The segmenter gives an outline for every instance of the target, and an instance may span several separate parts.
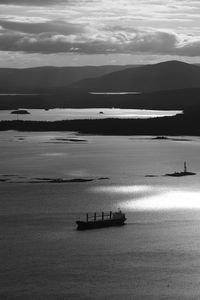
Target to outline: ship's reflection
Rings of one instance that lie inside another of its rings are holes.
[[[154,211],[159,210],[200,210],[200,190],[179,189],[167,187],[143,185],[130,185],[128,186],[100,186],[95,188],[95,192],[108,194],[118,198],[121,197],[121,200],[119,200],[117,205],[122,209],[131,211],[132,210],[150,210]]]

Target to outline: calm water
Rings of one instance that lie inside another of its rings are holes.
[[[196,137],[173,140],[152,140],[152,137],[124,137],[78,136],[74,133],[20,133],[11,131],[0,133],[0,180],[8,180],[0,183],[0,236],[1,240],[0,257],[0,278],[1,282],[0,299],[176,299],[200,299],[200,172],[200,139]],[[125,211],[128,218],[126,227],[103,229],[85,232],[76,232],[74,224],[75,220],[86,212],[117,209],[119,207]],[[182,169],[184,159],[188,161],[188,168],[197,173],[196,176],[177,178],[162,177],[163,174]],[[81,183],[37,183],[44,177],[69,179],[76,178],[89,178],[95,181]],[[159,177],[145,177],[145,175],[156,175]],[[99,180],[103,177],[109,177],[109,179]]]
[[[37,109],[29,109],[30,115],[20,115],[18,119],[25,120],[31,120],[54,121],[58,120],[77,119],[94,119],[115,118],[120,118],[124,119],[131,118],[149,118],[153,117],[172,116],[182,112],[180,111],[172,111],[150,110],[124,109],[119,109],[115,108],[111,109],[105,108],[99,109],[53,109],[49,110]],[[16,120],[17,116],[10,113],[12,112],[8,110],[3,111],[1,109],[0,114],[0,120]]]
[[[141,94],[141,92],[134,91],[132,92],[90,92],[90,94],[99,95],[117,95],[115,96],[120,95],[129,95],[134,94],[132,95],[137,94]]]

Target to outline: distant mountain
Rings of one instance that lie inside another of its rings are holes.
[[[112,65],[108,65],[106,66],[94,66],[72,67],[44,67],[30,68],[24,69],[0,68],[0,92],[22,92],[32,92],[40,90],[44,91],[50,89],[65,87],[77,81],[88,78],[92,78],[104,75],[112,72],[135,67],[128,65],[124,66]]]
[[[168,61],[152,65],[148,65],[135,68],[130,68],[118,71],[95,78],[82,80],[74,84],[72,84],[72,88],[80,90],[98,92],[108,92],[115,91],[113,92],[126,91],[149,92],[167,90],[171,90],[187,88],[195,88],[200,87],[200,68],[199,66],[186,63],[178,61]]]
[[[190,107],[200,107],[200,67],[176,61],[169,61],[167,62],[139,67],[127,66],[76,67],[67,67],[61,68],[49,67],[45,67],[29,69],[0,69],[0,109],[33,108],[90,108],[94,107],[99,108],[109,107],[130,108],[163,109],[184,109]],[[90,91],[100,92],[117,91],[142,91],[140,94],[117,95],[91,94]],[[28,95],[1,95],[5,93],[23,93]],[[87,77],[92,77],[94,78],[77,81],[76,80]]]

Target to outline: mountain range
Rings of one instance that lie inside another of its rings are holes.
[[[129,67],[134,68],[134,66],[125,65],[123,66],[107,65],[109,66],[92,66],[70,67],[54,67],[48,66],[32,68],[20,69],[4,68],[0,68],[0,92],[14,93],[15,92],[21,93],[38,91],[46,91],[61,88],[65,88],[75,82],[88,78],[93,78],[105,75],[106,74],[125,69],[128,69]]]
[[[130,68],[114,72],[104,75],[100,77],[87,79],[82,80],[71,85],[76,89],[93,92],[150,92],[166,90],[173,90],[185,88],[193,88],[200,87],[200,67],[186,63],[177,61],[169,61],[151,65],[142,66],[135,68]]]
[[[18,93],[21,95],[0,95],[0,109],[25,108],[53,108],[60,107],[64,108],[105,107],[136,108],[161,109],[184,109],[192,106],[196,106],[200,107],[200,66],[177,61],[169,61],[156,64],[141,66],[111,66],[89,67],[66,67],[62,68],[46,67],[27,69],[0,69],[0,94]],[[100,94],[91,94],[91,92],[99,92],[103,93],[110,92],[139,92],[139,94],[116,95]]]

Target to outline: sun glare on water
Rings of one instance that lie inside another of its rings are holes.
[[[200,191],[196,191],[186,190],[181,191],[177,189],[172,189],[164,187],[159,187],[140,185],[129,185],[127,186],[101,186],[95,189],[95,192],[102,193],[113,194],[113,196],[117,194],[121,196],[122,200],[118,203],[118,207],[122,209],[129,210],[149,210],[153,211],[158,210],[200,210]]]
[[[173,192],[168,192],[162,193],[148,197],[144,197],[143,199],[135,200],[135,199],[122,202],[121,205],[124,208],[130,210],[177,210],[184,209],[182,210],[195,209],[200,209],[200,192],[193,192],[187,191],[183,192],[179,191],[171,191]]]
[[[96,192],[103,192],[111,194],[128,194],[143,193],[151,190],[151,187],[144,185],[121,185],[117,186],[119,185],[115,185],[111,186],[100,186],[93,188]]]

